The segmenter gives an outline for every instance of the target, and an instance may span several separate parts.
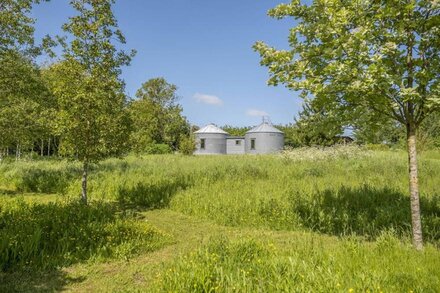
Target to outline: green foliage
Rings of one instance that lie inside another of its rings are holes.
[[[284,132],[284,141],[285,147],[295,147],[304,146],[298,137],[297,129],[296,128],[294,124],[289,124],[285,125],[276,125],[275,127]]]
[[[13,201],[2,201],[0,208],[0,266],[3,271],[12,270],[19,267],[42,268],[51,268],[67,265],[92,258],[111,257],[127,258],[134,253],[142,251],[150,251],[161,247],[165,238],[162,234],[146,223],[142,223],[122,214],[117,214],[117,209],[113,205],[97,202],[87,206],[77,202],[55,203],[30,205],[20,200]]]
[[[177,103],[178,97],[176,94],[177,88],[174,84],[169,84],[164,78],[155,78],[149,80],[143,84],[136,94],[137,99],[131,102],[129,106],[129,111],[132,122],[133,130],[131,137],[131,146],[135,152],[145,152],[145,145],[164,144],[169,145],[173,150],[177,150],[179,146],[181,136],[189,135],[189,124],[186,119],[182,114],[183,108]]]
[[[97,81],[103,77],[90,76],[78,62],[70,60],[52,66],[53,74],[57,77],[51,87],[58,100],[60,109],[57,116],[57,124],[62,135],[61,152],[66,155],[75,156],[81,161],[96,161],[106,156],[118,154],[123,150],[127,140],[127,117],[123,110],[125,98],[118,88],[119,82],[110,78],[104,82]]]
[[[179,148],[179,152],[184,155],[189,156],[193,155],[193,154],[196,149],[196,143],[194,137],[190,135],[191,136],[185,136],[182,138],[181,139]]]
[[[252,128],[250,127],[235,127],[230,125],[226,125],[220,128],[222,129],[228,133],[232,136],[245,136],[246,132],[250,130]]]
[[[0,12],[0,56],[6,51],[21,51],[25,53],[34,55],[38,53],[40,48],[35,46],[34,33],[34,27],[33,27],[35,20],[30,16],[33,5],[43,1],[38,0],[2,0]]]
[[[126,100],[124,92],[124,82],[120,79],[121,67],[129,64],[135,52],[128,54],[118,48],[118,44],[125,44],[125,38],[118,28],[117,21],[112,10],[113,0],[73,0],[69,2],[78,14],[69,18],[68,22],[63,25],[63,30],[70,35],[70,43],[66,43],[66,39],[60,39],[63,49],[63,61],[53,66],[56,78],[52,79],[51,88],[58,101],[59,111],[57,117],[59,129],[62,134],[61,147],[62,153],[74,157],[83,163],[82,200],[87,204],[87,181],[89,164],[111,155],[119,155],[127,149],[129,132],[129,118],[125,110]]]
[[[354,135],[358,143],[365,144],[383,144],[391,146],[400,144],[405,145],[406,141],[405,131],[406,132],[405,127],[391,119],[382,117],[379,115],[375,115],[368,113],[360,113],[354,124]]]
[[[421,130],[418,134],[418,143],[419,149],[423,150],[436,149],[440,149],[440,113],[435,113],[429,117],[423,122],[421,126]]]
[[[423,253],[416,253],[397,239],[391,231],[382,233],[376,244],[372,246],[362,243],[355,238],[342,239],[340,246],[326,245],[321,241],[305,235],[295,241],[288,244],[288,248],[281,249],[274,243],[251,239],[246,239],[232,241],[223,237],[211,239],[208,244],[194,252],[183,256],[167,267],[163,273],[156,278],[155,291],[160,292],[360,292],[391,291],[395,292],[418,291],[436,291],[440,284],[437,264],[440,260],[435,248],[429,246]],[[413,268],[417,268],[417,273],[413,275],[409,273]]]
[[[340,113],[336,113],[332,110],[328,111],[323,106],[315,105],[314,100],[303,103],[303,108],[295,122],[294,130],[296,135],[297,144],[301,146],[307,146],[320,145],[325,146],[334,145],[337,140],[337,136],[343,135],[343,120]]]
[[[172,152],[172,151],[171,147],[167,144],[150,144],[146,146],[145,147],[145,151],[143,151],[147,154],[171,154]]]
[[[4,148],[14,146],[17,152],[31,148],[36,137],[45,132],[47,128],[46,123],[51,116],[46,112],[46,96],[48,92],[38,69],[31,61],[20,53],[12,51],[0,54],[0,66],[2,69],[0,73],[0,131],[2,134],[0,138],[0,148]]]
[[[382,1],[368,0],[364,1],[316,0],[302,5],[299,0],[293,0],[288,4],[281,4],[268,12],[271,17],[279,19],[292,17],[297,23],[289,32],[289,50],[278,50],[261,42],[255,44],[254,49],[260,53],[262,65],[268,67],[270,76],[269,85],[283,84],[289,89],[301,91],[302,98],[312,97],[314,104],[325,108],[326,112],[333,113],[335,117],[340,116],[354,124],[359,113],[366,113],[382,119],[392,119],[406,128],[409,164],[409,186],[411,204],[413,233],[413,242],[416,249],[422,249],[423,241],[420,215],[417,152],[417,132],[425,119],[434,113],[440,111],[440,83],[437,75],[440,70],[440,32],[438,24],[440,15],[440,4],[436,1],[421,0],[415,1]]]
[[[74,176],[79,174],[79,171],[71,172],[72,170],[41,169],[37,168],[29,168],[31,169],[24,170],[21,176],[21,180],[15,184],[18,192],[53,193],[65,193],[66,190]]]
[[[0,128],[0,157],[2,157],[6,149],[14,151],[19,159],[22,153],[33,149],[33,144],[37,137],[44,136],[48,133],[48,122],[53,118],[47,110],[47,102],[46,97],[48,93],[41,77],[39,69],[34,63],[35,57],[42,53],[42,49],[47,49],[51,42],[49,38],[45,38],[41,45],[36,45],[34,38],[34,20],[31,16],[33,5],[44,1],[34,0],[2,0],[0,6]]]
[[[290,30],[289,39],[290,50],[277,50],[261,42],[256,43],[254,49],[261,54],[261,64],[269,68],[270,77],[269,85],[283,84],[290,89],[302,91],[303,97],[312,95],[318,104],[340,113],[351,113],[354,120],[358,111],[370,111],[376,115],[393,119],[405,125],[417,128],[428,115],[438,110],[440,106],[438,74],[440,67],[440,47],[437,41],[439,34],[437,23],[440,12],[440,5],[435,1],[361,1],[349,2],[336,0],[328,1],[313,1],[309,4],[301,4],[298,0],[294,0],[287,4],[281,4],[269,11],[269,16],[279,19],[292,17],[297,20],[297,25]]]

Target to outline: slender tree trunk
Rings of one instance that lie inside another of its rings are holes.
[[[51,139],[49,136],[48,143],[48,152],[47,153],[48,157],[50,157],[50,153],[51,147],[50,149],[51,145]]]
[[[421,220],[420,203],[419,194],[418,171],[417,155],[416,142],[416,129],[413,125],[409,124],[407,126],[407,144],[408,150],[409,172],[409,187],[411,199],[411,211],[412,225],[413,243],[414,247],[418,250],[423,250],[423,244],[422,229]]]
[[[19,161],[20,159],[20,155],[21,157],[20,152],[20,144],[17,144],[16,151],[16,161]]]
[[[42,158],[44,155],[44,139],[41,139],[41,147],[40,154]]]
[[[83,163],[83,167],[82,184],[82,195],[81,199],[83,203],[87,205],[88,198],[87,197],[87,186],[88,168],[88,163],[86,159]]]

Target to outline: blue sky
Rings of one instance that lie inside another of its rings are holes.
[[[266,15],[267,10],[284,1],[280,0],[117,0],[113,10],[127,39],[126,49],[136,49],[137,53],[130,66],[123,69],[123,78],[127,85],[127,93],[132,97],[143,82],[153,77],[163,77],[179,87],[178,94],[186,116],[192,124],[202,126],[208,123],[239,126],[255,125],[260,123],[262,114],[268,114],[273,122],[283,124],[293,122],[293,118],[301,107],[301,101],[296,93],[281,87],[270,87],[265,84],[268,78],[267,69],[259,65],[259,55],[252,50],[252,45],[257,41],[262,40],[279,48],[287,48],[288,29],[294,25],[293,20],[273,20]],[[61,25],[75,12],[69,7],[68,0],[54,0],[39,5],[34,9],[33,16],[37,18],[36,29],[36,36],[61,34]]]

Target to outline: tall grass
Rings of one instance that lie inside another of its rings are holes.
[[[147,208],[169,208],[190,215],[225,225],[234,226],[262,227],[281,230],[310,230],[335,235],[357,234],[372,239],[391,228],[404,237],[410,233],[410,209],[408,193],[407,162],[405,151],[372,151],[356,147],[339,147],[322,149],[299,149],[272,156],[235,156],[185,157],[172,155],[162,156],[132,156],[122,159],[110,159],[93,167],[90,177],[89,194],[91,198],[119,202],[125,206]],[[76,164],[65,162],[24,163],[0,165],[0,183],[14,190],[42,191],[63,193],[76,199],[80,193],[80,180]],[[424,232],[427,240],[438,243],[440,239],[440,187],[437,182],[440,177],[440,160],[437,152],[426,152],[420,158],[421,201]]]
[[[416,252],[409,246],[401,243],[394,235],[392,231],[382,233],[374,245],[361,243],[355,238],[343,239],[338,246],[306,236],[286,246],[280,246],[276,244],[250,238],[232,241],[224,238],[214,238],[205,246],[192,253],[183,256],[170,265],[166,266],[163,272],[156,276],[155,291],[160,292],[436,292],[440,288],[439,253],[430,245],[422,253]]]
[[[18,268],[53,268],[59,266],[63,266],[93,258],[106,258],[111,257],[126,258],[137,252],[154,250],[163,246],[167,239],[163,234],[145,222],[127,214],[119,212],[116,206],[106,203],[93,202],[88,207],[78,202],[59,202],[44,204],[29,204],[21,200],[2,200],[0,207],[0,270],[7,271]]]
[[[80,176],[81,169],[79,164],[66,161],[49,161],[25,161],[5,163],[0,163],[0,190],[7,190],[21,192],[50,193],[65,193],[73,179]]]
[[[125,258],[138,252],[155,250],[169,242],[168,237],[144,221],[138,210],[165,208],[222,225],[241,227],[264,228],[265,233],[291,235],[288,243],[263,241],[255,230],[249,228],[248,239],[228,240],[224,235],[166,265],[155,281],[153,290],[164,292],[328,292],[340,291],[436,292],[440,286],[439,264],[440,230],[440,155],[436,152],[425,152],[420,159],[420,172],[422,219],[427,248],[422,252],[413,251],[408,240],[411,231],[410,202],[408,194],[406,153],[399,151],[370,151],[359,148],[301,149],[273,156],[235,156],[185,157],[172,155],[156,156],[129,156],[123,159],[110,159],[92,167],[89,179],[89,193],[92,203],[87,208],[76,201],[80,194],[80,173],[77,163],[61,161],[0,163],[0,269],[7,272],[25,268],[52,268],[97,258]],[[31,198],[59,198],[54,202],[30,204],[16,196],[22,192],[34,193]],[[272,230],[302,231],[300,233],[276,232]],[[41,193],[57,193],[49,196]]]

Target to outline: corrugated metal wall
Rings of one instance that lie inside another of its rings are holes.
[[[227,138],[227,154],[245,154],[245,139],[243,138]]]
[[[196,155],[207,154],[226,154],[226,137],[229,135],[225,134],[205,133],[201,133],[199,134],[195,134],[196,144],[196,149],[195,153]],[[203,150],[201,147],[201,140],[204,139],[205,141],[205,147]]]
[[[284,147],[284,134],[280,133],[263,133],[247,133],[245,136],[245,152],[251,154],[264,154],[275,153],[281,151]],[[251,148],[252,144],[252,140],[255,140],[255,148],[253,149]]]

